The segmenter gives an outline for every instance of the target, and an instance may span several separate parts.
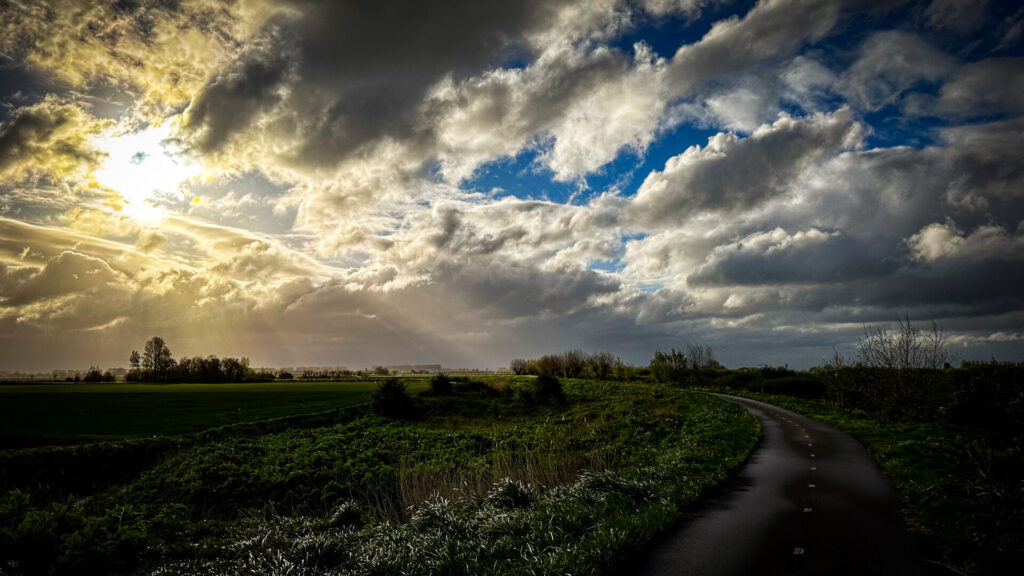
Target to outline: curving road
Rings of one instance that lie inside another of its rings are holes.
[[[693,519],[685,523],[655,550],[648,563],[635,573],[649,576],[781,574],[808,575],[907,575],[944,573],[922,561],[899,513],[900,504],[896,492],[864,448],[850,435],[802,415],[767,404],[747,399],[721,395],[725,399],[739,403],[761,421],[762,440],[732,486]]]

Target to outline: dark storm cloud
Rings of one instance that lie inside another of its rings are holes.
[[[882,278],[896,271],[902,263],[890,246],[873,246],[861,240],[838,233],[829,234],[816,230],[789,235],[780,229],[746,238],[733,244],[717,247],[708,262],[697,269],[688,278],[688,283],[693,286],[807,284],[828,284],[853,282],[868,278]]]
[[[416,125],[416,113],[429,87],[447,75],[463,76],[497,64],[528,49],[521,37],[544,20],[559,4],[532,0],[489,3],[462,0],[437,4],[407,0],[375,0],[354,2],[284,2],[288,14],[274,19],[257,37],[256,47],[243,53],[230,68],[212,79],[193,103],[191,127],[206,126],[209,130],[202,142],[207,149],[214,149],[234,132],[246,126],[259,111],[282,105],[290,119],[279,127],[300,141],[294,159],[303,163],[332,164],[369,142],[382,138],[415,138],[424,127]],[[294,77],[284,78],[290,68]]]
[[[294,47],[294,39],[288,29],[287,18],[281,17],[266,25],[248,45],[245,51],[230,65],[216,75],[193,101],[187,112],[185,125],[187,129],[199,131],[198,146],[205,151],[216,150],[233,132],[247,127],[260,112],[265,111],[280,103],[284,97],[282,91],[288,79],[288,75],[297,65],[297,52]]]
[[[938,113],[959,118],[975,118],[1001,114],[1006,115],[1018,116],[1024,112],[1024,100],[1021,96],[1024,92],[1024,58],[992,58],[969,64],[960,69],[949,81],[942,86],[937,109]]]

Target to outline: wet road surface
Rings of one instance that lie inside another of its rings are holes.
[[[761,421],[762,440],[732,486],[657,547],[647,563],[635,573],[652,576],[687,575],[793,574],[798,575],[891,575],[944,574],[943,570],[920,560],[914,539],[905,531],[897,493],[864,448],[850,435],[814,420],[768,404],[736,397],[720,396],[740,404]]]

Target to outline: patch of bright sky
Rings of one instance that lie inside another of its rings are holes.
[[[473,177],[462,183],[462,187],[467,190],[486,193],[499,189],[498,197],[509,195],[525,199],[546,199],[561,203],[570,202],[579,203],[614,187],[625,195],[634,194],[648,174],[654,170],[662,170],[668,159],[683,152],[691,145],[704,146],[710,136],[716,134],[719,130],[696,127],[691,125],[681,125],[664,133],[640,154],[629,148],[623,149],[614,160],[595,172],[583,177],[581,181],[558,182],[554,180],[554,173],[540,164],[539,159],[544,150],[526,149],[514,158],[504,158],[483,165],[474,173]]]
[[[161,196],[174,198],[183,194],[182,188],[190,181],[200,176],[202,168],[179,153],[169,141],[170,126],[165,124],[158,127],[149,127],[133,131],[102,135],[94,139],[93,144],[108,155],[94,175],[97,182],[119,193],[125,201],[123,212],[142,222],[151,223],[160,220],[167,212],[159,201]]]
[[[642,17],[637,23],[636,28],[618,38],[612,45],[631,55],[635,43],[642,40],[651,47],[656,54],[667,59],[672,57],[681,46],[699,41],[711,28],[714,23],[732,14],[744,15],[756,4],[756,0],[744,0],[731,2],[711,3],[702,9],[698,18],[691,19],[685,16]]]

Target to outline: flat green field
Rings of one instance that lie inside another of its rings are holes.
[[[0,448],[69,440],[128,438],[188,433],[228,424],[323,411],[367,403],[376,382],[274,382],[270,383],[206,384],[135,384],[117,383],[6,385],[0,386]],[[422,381],[410,381],[405,383],[411,392],[426,389]]]

